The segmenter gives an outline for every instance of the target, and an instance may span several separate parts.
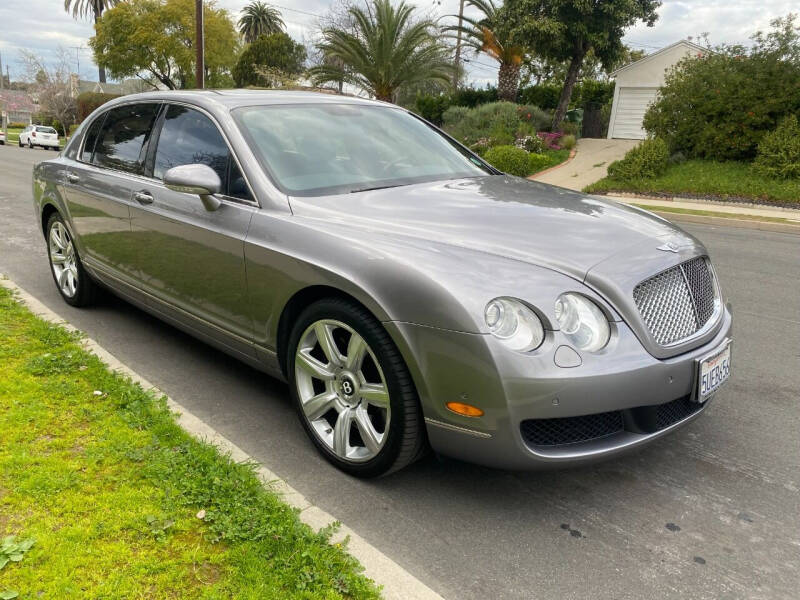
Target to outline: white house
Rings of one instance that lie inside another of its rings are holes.
[[[657,91],[663,84],[668,71],[686,56],[701,56],[707,52],[706,48],[686,40],[682,40],[650,54],[611,73],[616,82],[608,132],[608,138],[634,139],[643,139],[646,134],[641,124],[648,105],[655,99]]]

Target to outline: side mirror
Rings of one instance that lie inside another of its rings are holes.
[[[213,195],[221,192],[222,184],[220,178],[212,168],[203,164],[189,164],[171,168],[163,175],[163,180],[166,187],[174,191],[199,195],[204,207],[209,211],[215,211],[220,207],[221,201]]]

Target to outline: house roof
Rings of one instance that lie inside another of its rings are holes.
[[[676,42],[658,50],[638,60],[628,64],[610,73],[609,77],[614,77],[619,73],[635,66],[639,66],[644,63],[649,61],[655,57],[678,46],[683,45],[693,50],[704,53],[711,51],[707,48],[687,40],[680,40]]]
[[[5,111],[14,112],[36,112],[38,108],[36,104],[28,93],[24,91],[14,90],[5,90],[0,90],[0,103],[4,104]]]

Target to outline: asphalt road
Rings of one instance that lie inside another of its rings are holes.
[[[54,156],[52,152],[0,146],[0,271],[87,333],[107,349],[284,478],[317,505],[337,516],[443,596],[453,599],[518,598],[710,598],[797,598],[800,581],[800,236],[709,226],[686,227],[710,248],[726,297],[734,305],[735,337],[732,380],[699,420],[633,456],[591,467],[559,472],[515,473],[491,470],[433,456],[402,472],[376,481],[356,481],[336,471],[315,454],[290,406],[286,387],[112,297],[93,309],[75,310],[60,300],[48,270],[44,244],[32,214],[30,176],[32,163]]]

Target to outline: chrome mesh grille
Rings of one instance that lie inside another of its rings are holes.
[[[712,316],[715,308],[715,286],[706,258],[698,257],[666,270],[638,284],[634,289],[634,299],[641,316],[658,345],[667,345],[689,337],[705,325]]]

